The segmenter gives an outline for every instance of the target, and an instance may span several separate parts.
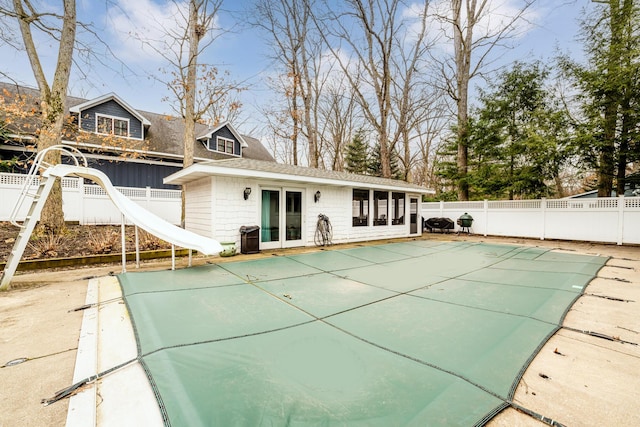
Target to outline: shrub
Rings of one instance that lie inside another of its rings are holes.
[[[102,228],[97,231],[89,237],[88,246],[92,253],[97,254],[106,254],[110,253],[115,249],[119,241],[119,234],[115,231],[109,228]]]
[[[57,234],[55,233],[47,232],[31,240],[28,244],[29,248],[32,250],[34,258],[52,258],[57,256],[60,251],[65,238],[62,233]]]

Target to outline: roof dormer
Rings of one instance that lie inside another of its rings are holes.
[[[244,139],[233,127],[229,122],[224,122],[216,127],[208,130],[207,132],[197,137],[196,139],[202,142],[207,149],[212,152],[221,153],[231,156],[242,157],[242,149],[248,147],[247,143]]]
[[[74,106],[68,110],[72,113],[78,114],[78,125],[80,130],[101,135],[113,135],[119,137],[143,140],[145,136],[145,128],[150,126],[150,122],[138,112],[115,94],[111,93]]]

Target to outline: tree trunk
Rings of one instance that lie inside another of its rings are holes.
[[[620,145],[618,153],[616,185],[616,192],[618,196],[623,195],[625,191],[626,175],[626,169],[629,151],[629,137],[633,124],[633,119],[631,116],[630,103],[628,98],[625,98],[621,106],[622,116],[622,126],[620,134]]]
[[[196,5],[196,0],[190,0],[189,5],[188,35],[189,43],[189,47],[186,83],[184,89],[184,95],[185,99],[183,115],[184,119],[183,150],[183,169],[191,166],[194,162],[195,127],[196,119],[195,104],[196,90],[197,67],[199,43],[202,35],[198,20],[198,5]],[[184,228],[186,217],[186,186],[182,185],[181,224]]]
[[[25,47],[40,93],[42,121],[37,145],[39,151],[61,143],[66,100],[75,44],[76,26],[76,7],[75,0],[64,0],[63,6],[64,10],[62,28],[60,34],[58,57],[51,88],[46,79],[34,41],[30,25],[38,18],[25,13],[21,0],[13,0],[14,9],[19,17],[19,25]],[[64,217],[62,207],[62,190],[59,179],[55,184],[42,212],[40,222],[40,226],[49,231],[56,232],[64,228]],[[59,164],[61,159],[59,152],[48,154],[44,160],[50,164]]]
[[[380,158],[381,176],[384,178],[391,178],[391,169],[390,150],[388,145],[387,136],[388,133],[387,128],[387,115],[385,110],[381,108],[381,113],[378,140],[379,144]]]
[[[609,22],[610,38],[607,56],[607,77],[609,81],[604,96],[604,114],[603,137],[599,158],[598,183],[598,197],[610,197],[613,189],[613,178],[615,174],[616,140],[616,132],[619,108],[621,103],[620,88],[616,86],[612,87],[615,80],[621,77],[621,70],[620,65],[623,46],[622,40],[626,17],[631,2],[624,1],[623,10],[620,10],[619,0],[609,0],[610,13]]]
[[[294,62],[291,66],[292,68],[292,75],[293,83],[291,104],[292,132],[290,137],[292,142],[292,149],[293,165],[298,165],[298,140],[300,124],[298,106],[298,97],[299,79],[296,71],[297,67]]]
[[[311,98],[310,94],[312,90],[310,81],[306,81],[307,85],[306,92],[303,97],[304,117],[305,127],[307,132],[309,159],[309,166],[313,168],[319,168],[319,155],[316,127],[312,118]],[[308,75],[305,79],[309,79]]]
[[[469,198],[469,189],[467,177],[468,169],[468,89],[470,77],[470,63],[471,55],[472,33],[474,23],[472,20],[475,13],[475,1],[473,6],[467,6],[467,19],[469,20],[465,34],[462,33],[462,0],[456,0],[452,1],[453,23],[455,65],[456,71],[457,136],[458,144],[457,156],[458,188],[458,199],[466,202]]]

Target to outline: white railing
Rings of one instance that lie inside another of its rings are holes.
[[[500,236],[587,241],[621,244],[640,244],[640,197],[620,197],[612,198],[575,199],[495,201],[449,202],[422,202],[422,216],[426,219],[433,217],[446,217],[455,220],[465,213],[470,214],[474,219],[471,231],[476,234]]]
[[[62,179],[63,203],[63,210],[66,221],[77,221],[81,224],[121,224],[121,214],[108,197],[106,193],[99,185],[85,184],[83,178],[66,177]],[[174,224],[180,224],[181,208],[181,190],[174,190],[143,188],[115,187],[124,195],[165,220]],[[22,174],[0,173],[0,221],[8,221],[12,210],[18,201],[23,187],[27,179],[27,175]],[[30,198],[21,207],[16,216],[16,221],[23,221],[26,216],[31,202]],[[39,185],[39,177],[32,177],[32,185]]]

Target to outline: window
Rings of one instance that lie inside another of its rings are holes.
[[[96,131],[100,134],[121,136],[125,137],[129,137],[129,119],[121,119],[113,117],[100,115],[96,114]]]
[[[374,225],[377,226],[383,225],[387,225],[388,217],[388,192],[378,191],[374,191]]]
[[[111,134],[112,132],[112,119],[102,116],[97,116],[97,132],[101,134]]]
[[[216,138],[217,145],[217,149],[219,152],[223,152],[229,154],[238,154],[234,152],[234,140],[218,136]]]
[[[369,190],[353,189],[352,210],[352,226],[368,226],[369,199]]]
[[[129,136],[128,128],[129,123],[127,120],[115,119],[114,117],[113,121],[114,125],[114,134],[118,136]]]
[[[402,225],[406,222],[404,220],[405,206],[405,195],[406,194],[402,193],[392,192],[392,225]]]

